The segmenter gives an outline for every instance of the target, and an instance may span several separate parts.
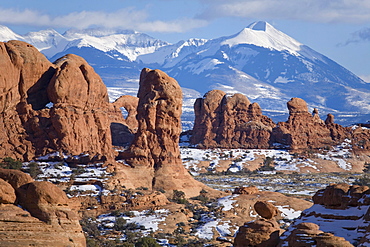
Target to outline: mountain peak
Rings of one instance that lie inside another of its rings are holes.
[[[0,26],[0,41],[18,40],[23,40],[22,37],[14,32],[9,28],[5,26],[1,25]]]
[[[267,31],[268,26],[272,26],[271,25],[264,21],[256,21],[258,22],[251,23],[247,28],[257,31]]]
[[[289,36],[278,30],[268,23],[264,21],[259,21],[251,24],[238,33],[234,35],[225,38],[221,45],[229,45],[230,47],[242,44],[250,44],[271,49],[280,51],[285,50],[293,54],[297,54],[300,50],[302,44],[297,41]]]

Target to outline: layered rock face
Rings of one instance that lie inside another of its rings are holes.
[[[77,155],[84,152],[89,154],[91,158],[103,160],[113,158],[109,113],[116,109],[108,103],[107,89],[101,79],[87,63],[83,58],[73,55],[66,55],[52,64],[32,46],[20,41],[10,41],[6,43],[0,43],[0,121],[0,128],[4,130],[0,134],[0,156],[5,157],[12,157],[25,160],[29,160],[35,157],[57,151],[68,154]],[[125,123],[125,119],[121,119],[119,123]]]
[[[355,185],[351,186],[347,184],[336,184],[328,186],[326,189],[319,190],[313,197],[314,205],[310,208],[303,211],[301,215],[288,230],[283,236],[283,240],[281,246],[302,246],[293,243],[304,241],[302,236],[306,236],[304,239],[305,246],[366,246],[370,241],[369,222],[370,224],[370,191],[368,187]]]
[[[121,155],[133,169],[123,170],[127,176],[134,176],[147,187],[156,189],[173,190],[180,190],[185,192],[187,196],[194,196],[198,195],[200,190],[206,186],[194,180],[182,165],[178,143],[181,130],[182,94],[181,89],[176,80],[159,70],[151,70],[146,68],[142,70],[140,77],[140,86],[138,94],[139,101],[137,111],[138,129],[134,139],[128,150]]]
[[[34,181],[29,175],[18,171],[4,169],[0,169],[0,238],[1,246],[64,246],[72,246],[81,247],[86,246],[84,234],[80,225],[78,216],[69,206],[70,202],[63,191],[51,183],[45,181],[39,182]],[[24,210],[16,205],[21,205]]]
[[[272,129],[275,125],[271,119],[263,115],[261,109],[257,103],[251,104],[247,97],[241,94],[235,94],[232,96],[228,96],[223,92],[219,90],[212,90],[206,94],[201,98],[197,99],[194,106],[195,116],[195,122],[193,130],[193,134],[190,141],[193,144],[197,144],[202,148],[213,148],[217,147],[228,148],[268,148],[269,144],[270,136]]]

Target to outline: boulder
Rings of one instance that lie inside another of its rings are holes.
[[[271,219],[276,216],[277,216],[279,211],[278,210],[273,204],[267,201],[258,201],[254,204],[254,208],[257,213],[262,217],[266,219]]]
[[[234,189],[233,194],[248,194],[246,195],[254,194],[259,192],[258,188],[255,186],[250,186],[246,187],[238,187]]]
[[[4,169],[0,168],[0,178],[7,182],[8,183],[12,186],[14,190],[18,189],[21,186],[25,184],[33,182],[33,180],[29,174],[23,172],[18,170],[8,169]]]
[[[280,232],[281,230],[278,223],[273,220],[269,220],[262,219],[250,222],[249,222],[240,227],[235,237],[233,246],[238,247],[250,246],[267,247],[276,247],[279,243],[280,237]]]
[[[0,179],[0,204],[11,204],[15,203],[16,197],[14,188],[8,183],[2,179]]]
[[[14,170],[0,169],[0,176],[6,180],[0,179],[0,238],[1,246],[61,246],[74,246],[82,247],[86,246],[85,236],[79,223],[79,218],[69,205],[69,200],[64,192],[52,183],[44,181],[32,181],[31,177],[27,174]],[[15,203],[21,207],[12,204]]]
[[[78,216],[72,211],[68,208],[69,200],[65,193],[61,189],[49,182],[45,181],[37,181],[22,185],[17,190],[17,198],[20,205],[29,212],[30,212],[32,216],[37,218],[45,222],[52,224],[58,224],[64,220],[79,220]]]

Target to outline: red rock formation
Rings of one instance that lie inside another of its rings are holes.
[[[12,157],[25,160],[33,159],[34,157],[57,151],[68,154],[77,155],[84,152],[89,154],[96,159],[113,159],[113,154],[110,128],[109,109],[115,109],[108,103],[107,90],[101,79],[83,59],[74,55],[67,55],[52,64],[34,47],[21,41],[12,41],[5,43],[0,43],[0,127],[3,131],[0,132],[0,157]],[[46,107],[49,102],[54,103],[51,108]]]
[[[234,245],[232,246],[239,247],[249,246],[268,247],[276,247],[279,243],[280,237],[280,232],[281,230],[278,223],[274,220],[269,220],[262,219],[246,223],[242,226],[239,229],[234,240]]]
[[[15,190],[19,188],[21,186],[28,183],[32,182],[33,180],[29,174],[22,172],[18,170],[8,169],[4,169],[0,168],[0,178],[4,180],[12,186]]]
[[[11,204],[15,203],[16,197],[14,188],[8,183],[2,179],[0,179],[0,204]]]
[[[46,87],[54,72],[54,65],[50,63],[47,59],[32,46],[26,43],[19,41],[10,41],[6,43],[0,42],[0,129],[3,129],[0,133],[0,156],[4,157],[8,156],[12,157],[29,159],[34,151],[32,144],[28,139],[28,134],[22,125],[27,119],[33,110],[38,110],[49,102],[46,95]]]
[[[234,189],[233,194],[244,194],[248,195],[258,193],[259,191],[257,187],[255,186],[251,186],[247,187],[238,187]]]
[[[100,154],[113,159],[110,126],[107,109],[108,109],[108,99],[107,90],[104,84],[100,78],[94,71],[92,67],[88,65],[86,61],[75,55],[67,55],[54,62],[58,68],[48,87],[48,94],[51,101],[54,105],[50,111],[50,119],[55,131],[57,147],[64,153],[79,154],[85,152],[92,154]]]
[[[116,101],[112,103],[112,108],[110,111],[109,116],[111,124],[110,128],[112,137],[112,142],[114,146],[128,146],[132,141],[134,137],[134,133],[136,133],[138,127],[138,123],[136,117],[137,114],[138,98],[133,96],[128,95],[124,95],[119,97]],[[126,109],[127,115],[125,119],[122,118],[122,108]]]
[[[261,109],[257,103],[251,104],[247,97],[241,94],[236,94],[232,96],[227,96],[224,92],[217,90],[212,90],[206,94],[203,98],[197,99],[194,106],[195,116],[195,124],[193,130],[193,134],[190,141],[193,144],[198,144],[198,147],[207,148],[213,148],[217,147],[228,148],[269,148],[270,133],[275,125],[271,119],[262,115]]]
[[[329,208],[344,209],[351,207],[355,207],[365,205],[370,205],[370,200],[366,196],[370,191],[368,186],[350,185],[343,183],[339,184],[336,184],[328,186],[324,189],[317,191],[313,198],[313,202],[316,204],[322,205]]]
[[[121,155],[132,168],[124,170],[125,175],[139,181],[130,181],[134,183],[144,183],[140,186],[157,189],[163,189],[167,191],[178,190],[185,192],[187,196],[197,196],[202,188],[207,188],[202,184],[194,180],[182,165],[178,142],[181,131],[182,91],[176,80],[159,70],[143,69],[140,76],[140,86],[138,94],[139,99],[137,115],[138,125],[138,130],[132,143],[128,150]]]
[[[119,97],[116,101],[112,103],[115,109],[115,112],[119,112],[120,108],[124,107],[127,112],[127,116],[125,119],[125,121],[127,125],[133,133],[136,133],[138,126],[138,122],[136,118],[139,99],[139,98],[132,96],[128,95],[124,95]],[[119,120],[123,117],[119,116]]]
[[[308,111],[307,105],[305,101],[299,98],[292,98],[287,104],[289,111],[289,119],[285,122],[279,122],[276,128],[273,129],[272,136],[272,143],[279,143],[285,145],[294,150],[301,150],[313,148],[321,148],[333,145],[337,143],[332,139],[330,130],[320,118],[319,119],[317,108],[312,116]]]
[[[296,226],[294,230],[291,231],[289,236],[281,242],[279,246],[304,247],[327,247],[331,246],[340,247],[352,247],[353,245],[351,244],[342,237],[337,237],[330,233],[324,233],[323,231],[319,230],[319,226],[313,223],[301,223]]]
[[[360,242],[367,243],[370,235],[368,226],[370,222],[370,213],[369,209],[370,201],[370,191],[368,186],[349,185],[344,183],[329,185],[326,189],[320,190],[313,196],[314,205],[310,208],[306,209],[282,237],[283,241],[281,246],[303,246],[294,244],[296,241],[301,241],[309,246],[351,246],[356,245]],[[308,222],[314,222],[316,225]],[[365,245],[357,245],[360,246],[367,246]],[[318,230],[320,226],[321,231]],[[329,233],[324,233],[322,231]]]
[[[1,174],[6,180],[0,179],[1,202],[0,205],[0,241],[2,246],[26,246],[30,245],[37,246],[75,246],[81,247],[86,246],[84,234],[80,225],[78,216],[69,206],[70,201],[62,190],[51,183],[45,181],[24,183],[27,176],[23,176],[19,170],[15,172],[11,170],[2,169]],[[12,203],[17,203],[23,207],[26,211]],[[4,200],[4,194],[7,194],[8,199]]]
[[[267,201],[258,201],[254,204],[254,208],[257,213],[262,217],[266,219],[271,219],[276,216],[277,216],[279,211],[278,210],[273,204]]]

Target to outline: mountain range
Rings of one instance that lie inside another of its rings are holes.
[[[286,102],[293,97],[299,97],[305,100],[311,109],[318,108],[321,116],[325,119],[325,114],[330,113],[336,115],[336,122],[348,124],[370,120],[370,85],[348,70],[325,56],[278,30],[263,20],[251,24],[236,34],[208,40],[204,39],[190,39],[172,44],[135,31],[99,29],[71,30],[61,34],[51,29],[19,35],[4,26],[0,26],[0,41],[15,39],[25,41],[33,45],[52,61],[68,53],[72,53],[82,56],[91,64],[107,85],[123,92],[134,92],[138,85],[139,73],[143,67],[158,68],[175,78],[184,89],[186,101],[185,119],[192,116],[192,104],[196,98],[213,89],[219,89],[229,93],[243,93],[253,102],[259,103],[265,114],[272,117],[274,121],[285,121],[287,114]]]

